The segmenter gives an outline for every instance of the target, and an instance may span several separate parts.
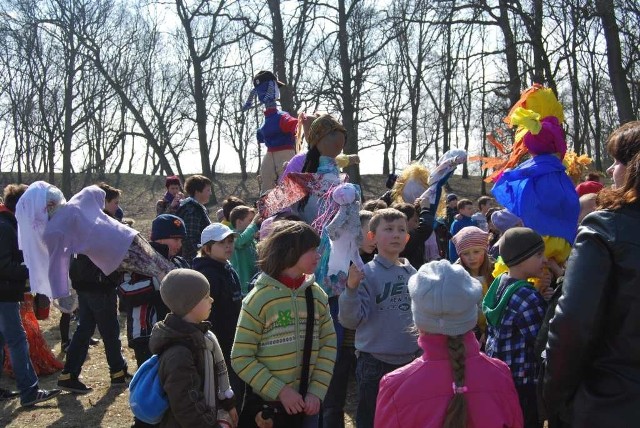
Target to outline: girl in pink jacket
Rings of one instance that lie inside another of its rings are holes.
[[[523,426],[523,419],[517,393],[508,366],[499,360],[488,357],[479,351],[479,344],[472,331],[478,321],[478,306],[482,298],[482,285],[469,275],[462,266],[452,265],[445,259],[424,264],[418,272],[409,279],[409,289],[414,323],[419,333],[418,343],[425,353],[411,363],[384,376],[380,383],[375,416],[375,428],[408,427],[435,428],[445,427],[504,428],[518,428]]]

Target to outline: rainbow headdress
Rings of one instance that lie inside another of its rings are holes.
[[[567,259],[577,231],[577,220],[579,212],[578,196],[562,162],[567,150],[565,135],[561,125],[564,120],[563,109],[552,90],[541,85],[535,84],[522,94],[521,98],[511,109],[505,120],[508,125],[517,127],[514,143],[509,159],[491,177],[496,180],[492,192],[497,201],[523,220],[524,225],[533,229],[545,238],[545,254],[559,263],[563,263]],[[531,155],[530,159],[520,164],[525,155]]]

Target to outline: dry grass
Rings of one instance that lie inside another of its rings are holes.
[[[82,380],[94,389],[92,393],[82,396],[64,393],[55,399],[27,410],[19,408],[19,400],[0,402],[0,426],[25,428],[50,427],[126,427],[131,425],[132,419],[128,404],[128,390],[110,388],[109,372],[104,355],[104,348],[101,344],[90,349],[88,361],[83,365]],[[121,201],[126,216],[136,220],[134,227],[142,232],[144,237],[149,235],[151,221],[155,215],[155,203],[164,193],[164,181],[162,177],[134,175],[109,175],[103,178],[89,176],[75,177],[74,190],[102,179],[124,191]],[[253,176],[243,184],[238,174],[224,174],[214,179],[214,188],[220,204],[226,195],[237,195],[250,203],[254,201],[258,191],[257,182]],[[60,357],[60,339],[58,326],[59,312],[52,306],[50,319],[41,322],[40,326],[54,353]],[[450,182],[451,190],[460,196],[474,199],[479,195],[480,183],[476,177],[465,181],[455,175]],[[366,199],[383,194],[385,177],[379,176],[363,176],[363,192]],[[349,389],[346,423],[348,428],[354,426],[352,417],[355,410],[356,398],[353,383]],[[135,368],[135,360],[132,350],[126,347],[125,317],[120,317],[124,352],[132,372]],[[54,388],[57,380],[57,374],[39,379],[42,388]],[[0,188],[17,180],[17,175],[9,173],[0,173]],[[0,381],[0,387],[15,389],[15,383],[4,375]],[[38,176],[27,176],[22,181],[29,183],[46,177]],[[214,213],[218,206],[213,206],[210,212]]]

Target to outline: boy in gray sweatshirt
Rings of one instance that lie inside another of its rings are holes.
[[[359,393],[359,401],[356,416],[356,424],[358,428],[368,428],[373,426],[379,382],[384,375],[412,361],[419,352],[416,337],[409,332],[412,322],[411,304],[408,289],[408,279],[417,272],[406,259],[398,257],[404,249],[408,237],[407,220],[403,213],[393,208],[376,210],[369,224],[370,236],[376,243],[378,254],[367,264],[362,272],[352,265],[349,272],[347,287],[339,298],[339,321],[344,327],[356,330],[355,345],[358,356],[356,368],[356,377]]]

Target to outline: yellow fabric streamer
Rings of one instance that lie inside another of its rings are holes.
[[[541,116],[535,111],[519,107],[512,112],[511,118],[511,124],[518,125],[518,129],[516,139],[521,139],[524,135],[520,136],[521,133],[531,132],[533,135],[537,135],[540,131],[542,126],[540,122]]]

